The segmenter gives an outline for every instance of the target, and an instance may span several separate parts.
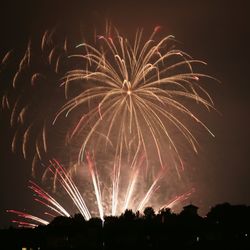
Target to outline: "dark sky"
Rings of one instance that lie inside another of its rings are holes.
[[[196,162],[196,194],[191,202],[197,203],[205,211],[211,206],[221,202],[229,202],[235,204],[250,204],[250,168],[249,164],[250,148],[250,88],[249,84],[250,56],[250,22],[248,0],[230,1],[226,0],[216,1],[209,0],[199,1],[163,1],[156,0],[139,2],[148,2],[143,4],[136,1],[52,1],[48,3],[44,1],[10,1],[0,6],[0,24],[1,28],[0,51],[1,58],[9,49],[23,47],[30,36],[36,32],[41,32],[58,24],[73,24],[80,20],[86,25],[99,25],[108,18],[125,34],[133,35],[137,26],[152,30],[157,25],[161,25],[164,33],[175,35],[176,39],[181,42],[181,47],[195,58],[201,59],[208,62],[207,73],[219,79],[221,83],[214,83],[209,89],[217,109],[221,114],[214,112],[205,114],[204,120],[216,135],[215,139],[209,138],[204,141]],[[0,227],[9,225],[10,216],[5,213],[5,209],[24,209],[30,201],[30,197],[27,191],[27,180],[30,175],[30,169],[25,161],[10,152],[10,134],[5,120],[1,120],[0,129],[0,166],[1,170],[0,185],[1,194],[0,203]],[[0,92],[3,89],[0,82]],[[1,114],[1,119],[6,119]]]

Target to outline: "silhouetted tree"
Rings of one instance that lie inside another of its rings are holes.
[[[85,223],[86,222],[83,216],[84,215],[77,213],[79,214],[75,214],[73,218],[74,222],[79,223]]]
[[[185,206],[179,214],[174,213],[168,208],[161,209],[157,215],[152,207],[145,207],[143,215],[138,212],[136,214],[131,210],[127,210],[119,217],[109,216],[105,217],[105,222],[98,218],[92,218],[87,222],[80,213],[71,218],[60,216],[56,218],[47,226],[40,226],[34,230],[30,229],[18,229],[0,230],[0,240],[3,246],[7,249],[20,249],[24,246],[28,248],[45,250],[68,249],[108,250],[149,249],[157,250],[166,248],[187,249],[200,249],[204,250],[213,249],[250,249],[250,207],[242,205],[231,205],[227,203],[217,205],[211,209],[206,218],[199,217],[198,211],[198,207],[191,205]]]
[[[62,216],[57,216],[59,217],[55,217],[50,223],[49,226],[51,227],[62,228],[71,226],[72,222],[72,218],[70,218]]]
[[[145,219],[149,219],[147,220],[152,219],[155,217],[155,212],[153,208],[151,207],[147,207],[144,209],[144,213],[143,211]]]
[[[164,208],[160,210],[158,214],[159,217],[161,221],[161,223],[165,223],[167,221],[172,217],[172,213],[170,208]]]
[[[136,218],[136,214],[130,209],[126,209],[125,212],[121,215],[121,219],[122,218],[128,221],[132,221]]]

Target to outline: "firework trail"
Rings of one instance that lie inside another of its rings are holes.
[[[53,160],[55,161],[51,161],[51,167],[49,167],[49,170],[54,174],[55,178],[55,180],[59,181],[61,185],[67,193],[71,198],[73,202],[74,202],[78,209],[85,219],[89,219],[92,217],[91,216],[87,207],[78,189],[70,177],[66,172],[64,168],[57,162],[59,161]]]
[[[49,224],[49,222],[45,220],[35,216],[28,213],[23,212],[15,210],[7,210],[8,213],[12,213],[17,215],[19,217],[23,219],[30,220],[33,222],[28,222],[20,220],[12,220],[12,222],[17,224],[20,227],[25,227],[32,228],[36,227],[40,224],[45,225]]]
[[[51,174],[54,185],[57,181],[60,187],[62,187],[64,191],[75,205],[77,209],[77,213],[81,214],[85,220],[89,220],[92,216],[89,211],[80,192],[70,174],[66,170],[58,161],[54,159],[47,168],[44,174],[46,175]],[[29,181],[30,185],[28,187],[33,191],[34,200],[45,208],[44,216],[54,218],[57,216],[71,217],[70,213],[51,195],[33,181]],[[7,210],[7,212],[16,215],[21,219],[14,219],[11,221],[19,226],[17,227],[25,227],[32,228],[36,227],[40,224],[45,225],[49,224],[49,220],[44,218],[38,217],[30,213],[14,210]],[[88,153],[87,157],[87,161],[89,165],[88,169],[90,174],[96,180],[93,180],[94,190],[99,210],[99,216],[104,222],[104,206],[101,197],[100,184],[98,181],[98,177],[93,169],[94,169],[94,162]],[[160,174],[151,185],[148,190],[146,190],[143,196],[140,196],[137,207],[132,207],[134,211],[142,212],[147,202],[156,192],[160,188],[159,183],[161,176]],[[168,208],[173,208],[177,204],[187,199],[193,192],[192,191],[177,196],[171,199],[159,209]],[[128,192],[124,207],[123,212],[129,207],[128,204],[135,186],[135,179],[137,176],[137,172],[130,181],[132,182],[128,187]]]
[[[78,212],[85,218],[83,219],[90,220],[91,216],[87,207],[79,191],[71,177],[66,171],[58,162],[55,158],[53,161],[50,161],[50,165],[47,168],[44,174],[48,175],[46,174],[51,173],[54,181],[59,183],[76,207]],[[57,216],[61,216],[70,217],[69,213],[60,203],[47,192],[37,184],[33,181],[29,181],[30,183],[29,188],[33,191],[34,197],[34,201],[40,204],[48,210],[43,215],[48,215],[53,218]],[[15,210],[7,210],[8,213],[12,213],[17,215],[23,219],[32,221],[32,223],[27,222],[19,220],[11,220],[15,223],[22,227],[35,227],[40,224],[47,225],[49,222],[46,220],[35,216],[31,214]],[[47,212],[50,210],[54,213]]]
[[[39,198],[34,198],[35,201],[40,203],[43,205],[44,205],[52,210],[58,214],[56,215],[67,216],[65,217],[70,217],[70,215],[55,199],[45,191],[38,185],[32,181],[30,181],[31,185],[29,187],[38,197]]]

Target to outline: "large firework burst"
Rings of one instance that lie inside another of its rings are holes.
[[[98,36],[95,45],[85,42],[78,45],[80,52],[68,57],[77,61],[80,67],[69,71],[63,79],[61,85],[65,87],[65,94],[69,99],[56,116],[55,122],[61,114],[65,113],[68,118],[74,111],[79,117],[76,124],[68,135],[69,140],[76,136],[80,139],[79,161],[82,162],[85,158],[86,151],[93,149],[97,152],[113,151],[114,164],[113,169],[113,193],[112,214],[116,213],[119,191],[120,179],[123,174],[122,166],[125,158],[132,172],[136,173],[138,167],[137,160],[144,153],[148,167],[151,158],[157,157],[158,166],[164,169],[167,165],[175,168],[180,178],[183,166],[180,154],[174,138],[177,131],[187,140],[195,152],[197,152],[197,141],[188,127],[179,116],[187,116],[210,132],[206,126],[200,121],[183,101],[190,100],[203,105],[209,109],[214,105],[207,91],[199,84],[200,80],[209,76],[193,71],[193,64],[199,63],[204,64],[201,60],[194,60],[185,53],[173,47],[174,37],[168,36],[157,40],[156,33],[160,27],[156,27],[149,39],[144,42],[142,29],[138,31],[132,43],[125,37],[121,36],[117,30],[108,29],[104,36]],[[76,90],[77,94],[68,97],[71,89]]]
[[[31,91],[38,89],[36,96],[31,104],[25,104],[25,95],[19,95],[11,106],[11,94],[6,94],[2,99],[2,105],[11,109],[11,124],[21,124],[15,134],[12,145],[15,150],[19,134],[22,138],[22,152],[25,159],[28,154],[30,141],[35,145],[33,164],[33,170],[38,159],[42,160],[49,152],[48,145],[57,145],[57,138],[53,134],[61,129],[60,137],[63,133],[65,140],[58,140],[62,151],[67,151],[68,158],[67,166],[76,165],[88,170],[83,179],[84,183],[84,192],[89,193],[86,183],[90,181],[93,185],[93,192],[101,219],[105,213],[115,215],[130,207],[136,210],[142,210],[158,189],[169,181],[182,187],[184,166],[179,145],[185,141],[190,145],[193,151],[197,152],[198,143],[190,125],[196,123],[212,134],[203,122],[195,114],[193,110],[193,104],[201,105],[210,110],[213,106],[212,99],[202,85],[202,81],[212,77],[196,71],[196,65],[205,65],[202,61],[192,59],[189,55],[175,47],[176,42],[173,36],[161,37],[158,33],[160,27],[156,27],[148,39],[144,38],[142,29],[137,31],[134,40],[130,40],[123,36],[114,28],[108,25],[104,35],[95,35],[93,42],[83,42],[78,45],[70,52],[67,39],[59,46],[52,47],[50,42],[52,33],[47,32],[43,35],[41,43],[41,51],[45,57],[46,65],[50,65],[50,74],[47,67],[43,68],[44,72],[38,72],[36,67],[32,66],[32,46],[29,44],[13,79],[13,88],[18,90],[18,85],[21,81],[20,76],[29,75]],[[83,215],[87,220],[91,216],[85,202],[89,198],[84,196],[83,202],[85,211]],[[57,95],[61,98],[49,110],[38,104],[53,103]],[[55,81],[51,86],[46,85],[45,91],[42,95],[39,87],[41,82],[48,82]],[[165,206],[166,202],[161,202],[154,200],[151,204],[157,203],[157,207]],[[34,107],[40,107],[42,112],[34,114]],[[59,90],[64,90],[65,102]],[[30,139],[35,133],[39,135],[34,139]],[[7,54],[3,61],[7,60],[11,54]],[[71,195],[73,202],[78,202]],[[68,173],[63,177],[67,179]]]

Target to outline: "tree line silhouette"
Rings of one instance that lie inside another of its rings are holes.
[[[198,207],[191,204],[184,207],[178,215],[168,208],[162,209],[157,213],[150,207],[145,208],[143,214],[135,213],[131,210],[127,210],[119,216],[107,216],[104,221],[98,218],[92,218],[86,221],[81,214],[76,214],[72,217],[65,217],[61,216],[54,218],[48,226],[39,226],[34,229],[29,229],[25,228],[21,229],[15,228],[4,229],[0,231],[1,245],[8,247],[4,249],[54,250],[59,249],[63,250],[68,249],[120,249],[124,250],[137,249],[171,249],[169,248],[182,249],[250,249],[250,207],[245,205],[232,205],[228,203],[224,203],[213,206],[204,218],[197,213]]]

